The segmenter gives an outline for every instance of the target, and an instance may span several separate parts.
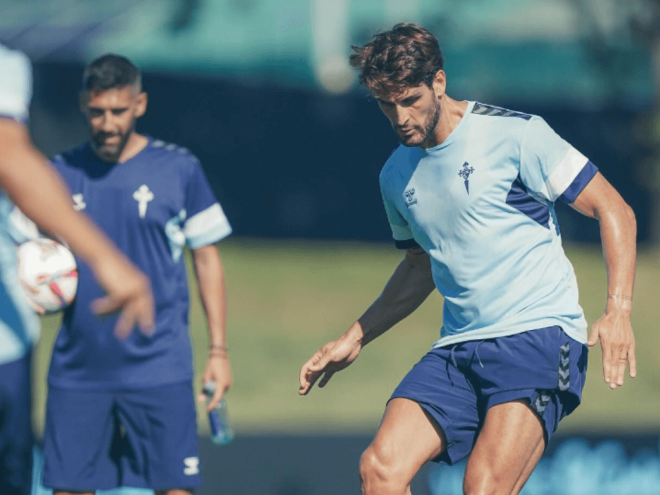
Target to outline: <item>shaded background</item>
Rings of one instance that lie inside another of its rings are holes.
[[[0,42],[26,52],[34,63],[34,94],[30,123],[35,143],[50,156],[87,139],[87,129],[76,107],[83,66],[93,58],[109,51],[126,55],[142,68],[151,105],[138,130],[189,148],[199,157],[236,233],[219,247],[226,267],[229,293],[229,327],[235,383],[228,399],[239,434],[235,444],[222,450],[203,442],[207,482],[202,492],[289,494],[357,493],[357,460],[376,428],[387,397],[401,377],[436,338],[441,322],[441,297],[434,296],[396,332],[375,343],[346,374],[338,375],[328,389],[300,400],[296,396],[297,367],[322,343],[337,336],[376,297],[400,256],[389,247],[390,232],[382,209],[377,176],[397,140],[376,105],[358,85],[347,63],[351,44],[364,44],[374,32],[402,21],[415,21],[430,29],[439,39],[445,53],[449,95],[542,115],[554,129],[593,161],[636,211],[641,247],[634,318],[640,357],[640,377],[613,395],[600,383],[599,352],[593,352],[584,406],[569,419],[525,493],[571,493],[553,473],[564,473],[577,457],[618,467],[622,477],[580,486],[580,493],[606,493],[604,486],[622,486],[636,479],[635,493],[660,493],[654,471],[660,472],[657,349],[658,242],[660,238],[660,117],[660,3],[656,0],[215,0],[3,0],[0,4]],[[601,314],[604,303],[605,275],[598,243],[598,224],[558,205],[563,238],[580,282],[582,304],[591,323]],[[419,493],[460,493],[460,468],[432,468],[418,476]],[[37,432],[42,426],[44,393],[43,378],[57,318],[45,319],[44,339],[37,353]],[[206,339],[203,318],[194,295],[191,322],[198,373],[204,368]],[[202,436],[207,432],[205,418],[199,416]]]

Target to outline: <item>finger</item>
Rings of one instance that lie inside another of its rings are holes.
[[[598,327],[594,326],[593,326],[587,342],[588,347],[593,347],[597,342],[599,338],[599,332]]]
[[[27,299],[29,305],[32,309],[35,312],[41,315],[44,315],[46,311],[43,307],[37,304],[31,300]]]
[[[91,305],[91,309],[94,314],[99,315],[105,315],[117,311],[121,305],[120,301],[115,300],[109,296],[105,296],[92,301]]]
[[[631,378],[635,378],[637,374],[637,368],[636,361],[635,348],[633,344],[628,351],[629,370],[629,374]]]
[[[299,381],[301,389],[309,385],[309,377],[312,373],[311,368],[321,357],[322,354],[320,350],[312,355],[302,366],[299,375]]]
[[[220,402],[224,394],[224,390],[220,387],[218,387],[214,393],[212,398],[206,408],[206,411],[209,412],[215,408]]]
[[[326,386],[326,385],[335,373],[334,371],[326,371],[318,385],[319,388],[322,388]]]
[[[318,379],[322,374],[322,372],[313,372],[308,370],[303,381],[299,390],[299,395],[305,395],[311,390]]]
[[[609,384],[611,383],[612,365],[612,351],[609,345],[605,344],[601,341],[602,352],[602,356],[603,374],[605,382]]]
[[[312,372],[321,372],[325,371],[328,365],[332,359],[331,352],[327,352],[319,356],[318,360],[309,366],[309,370]]]
[[[144,334],[148,336],[152,335],[155,329],[155,317],[153,299],[150,297],[143,297],[140,307],[137,318],[140,331]]]
[[[118,319],[115,325],[115,334],[121,341],[127,338],[131,333],[137,322],[137,316],[134,309],[131,305],[127,305],[120,314]]]
[[[313,358],[308,359],[301,367],[299,374],[299,383],[301,388],[307,384],[307,375],[309,372],[309,367],[311,366],[314,356],[311,357]]]
[[[623,385],[627,362],[628,362],[627,354],[624,352],[619,356],[618,361],[618,367],[616,375],[616,385],[621,386]]]

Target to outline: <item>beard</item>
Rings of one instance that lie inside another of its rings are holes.
[[[441,104],[436,100],[434,100],[432,112],[423,128],[419,127],[413,127],[414,132],[413,132],[408,135],[402,135],[397,132],[399,138],[402,144],[407,147],[415,147],[420,146],[428,140],[430,136],[432,136],[438,124],[441,113]]]
[[[106,162],[114,163],[118,161],[126,145],[128,140],[133,132],[135,126],[133,126],[125,133],[113,133],[111,134],[100,131],[92,134],[92,143],[95,152],[100,159]],[[119,136],[120,140],[116,143],[106,143],[107,138],[116,137],[114,136]]]

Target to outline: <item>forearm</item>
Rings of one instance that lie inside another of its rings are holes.
[[[430,262],[426,253],[414,252],[408,252],[406,256],[400,263],[378,298],[349,330],[349,332],[359,337],[362,347],[384,333],[413,312],[422,304],[434,289],[434,285],[431,272]]]
[[[604,257],[606,266],[608,282],[607,306],[606,313],[614,310],[631,311],[636,262],[636,222],[634,214],[629,206],[624,203],[616,208],[598,213]]]
[[[634,213],[620,195],[607,181],[601,174],[597,173],[591,181],[579,195],[571,206],[581,213],[599,221],[602,244],[608,279],[607,310],[621,309],[630,312],[632,300],[636,261],[636,222]]]
[[[31,219],[43,230],[66,241],[74,252],[93,266],[104,257],[117,255],[110,246],[106,237],[83,215],[74,211],[71,204],[69,191],[56,172],[47,162],[46,158],[34,148],[25,129],[18,124],[7,122],[2,124],[0,143],[0,182],[10,199]]]
[[[209,333],[209,341],[211,346],[219,348],[226,348],[227,344],[226,337],[226,297],[224,277],[221,260],[216,245],[209,245],[193,251],[194,263],[200,297],[206,317]]]

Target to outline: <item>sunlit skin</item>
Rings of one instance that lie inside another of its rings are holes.
[[[403,145],[410,147],[418,146],[427,149],[442,143],[459,123],[467,108],[467,102],[460,102],[452,99],[446,95],[446,77],[444,71],[439,70],[431,87],[424,83],[418,86],[405,89],[402,93],[394,95],[373,94],[381,110],[389,120],[395,132]]]
[[[94,152],[103,161],[109,163],[123,163],[137,154],[147,145],[148,139],[144,136],[134,132],[136,120],[146,112],[147,104],[147,93],[140,91],[139,86],[127,86],[122,88],[114,88],[106,90],[88,91],[81,92],[80,103],[81,110],[87,120],[92,136],[91,144]]]

